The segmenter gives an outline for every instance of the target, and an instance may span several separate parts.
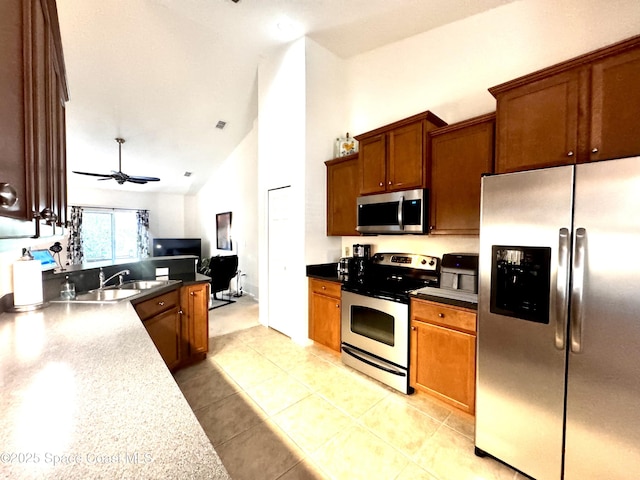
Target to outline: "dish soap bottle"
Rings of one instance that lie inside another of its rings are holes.
[[[65,275],[65,281],[61,284],[60,297],[64,300],[71,300],[75,299],[76,295],[75,286],[74,282],[70,280],[69,275]]]

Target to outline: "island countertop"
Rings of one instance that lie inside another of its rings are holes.
[[[2,394],[0,402],[0,476],[4,478],[78,478],[199,478],[228,479],[228,474],[129,301],[106,304],[53,304],[35,313],[0,313],[0,387]]]

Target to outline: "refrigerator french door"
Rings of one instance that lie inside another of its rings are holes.
[[[640,334],[640,157],[484,177],[482,183],[477,354],[476,453],[492,455],[535,479],[635,479],[640,469]]]

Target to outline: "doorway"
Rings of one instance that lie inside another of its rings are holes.
[[[291,305],[291,299],[288,294],[289,288],[293,284],[290,248],[289,243],[293,237],[291,213],[291,206],[292,198],[290,186],[268,190],[268,326],[275,329],[292,338],[294,331],[294,327],[291,323],[293,318],[290,311]]]

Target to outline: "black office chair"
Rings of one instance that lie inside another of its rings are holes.
[[[214,300],[221,300],[225,303],[211,307],[210,310],[231,304],[236,301],[231,299],[231,294],[229,286],[231,281],[238,273],[238,255],[227,255],[225,256],[214,256],[209,259],[208,264],[204,260],[201,273],[210,277],[211,291]],[[217,296],[217,292],[229,291],[227,299],[222,295],[220,299]]]

